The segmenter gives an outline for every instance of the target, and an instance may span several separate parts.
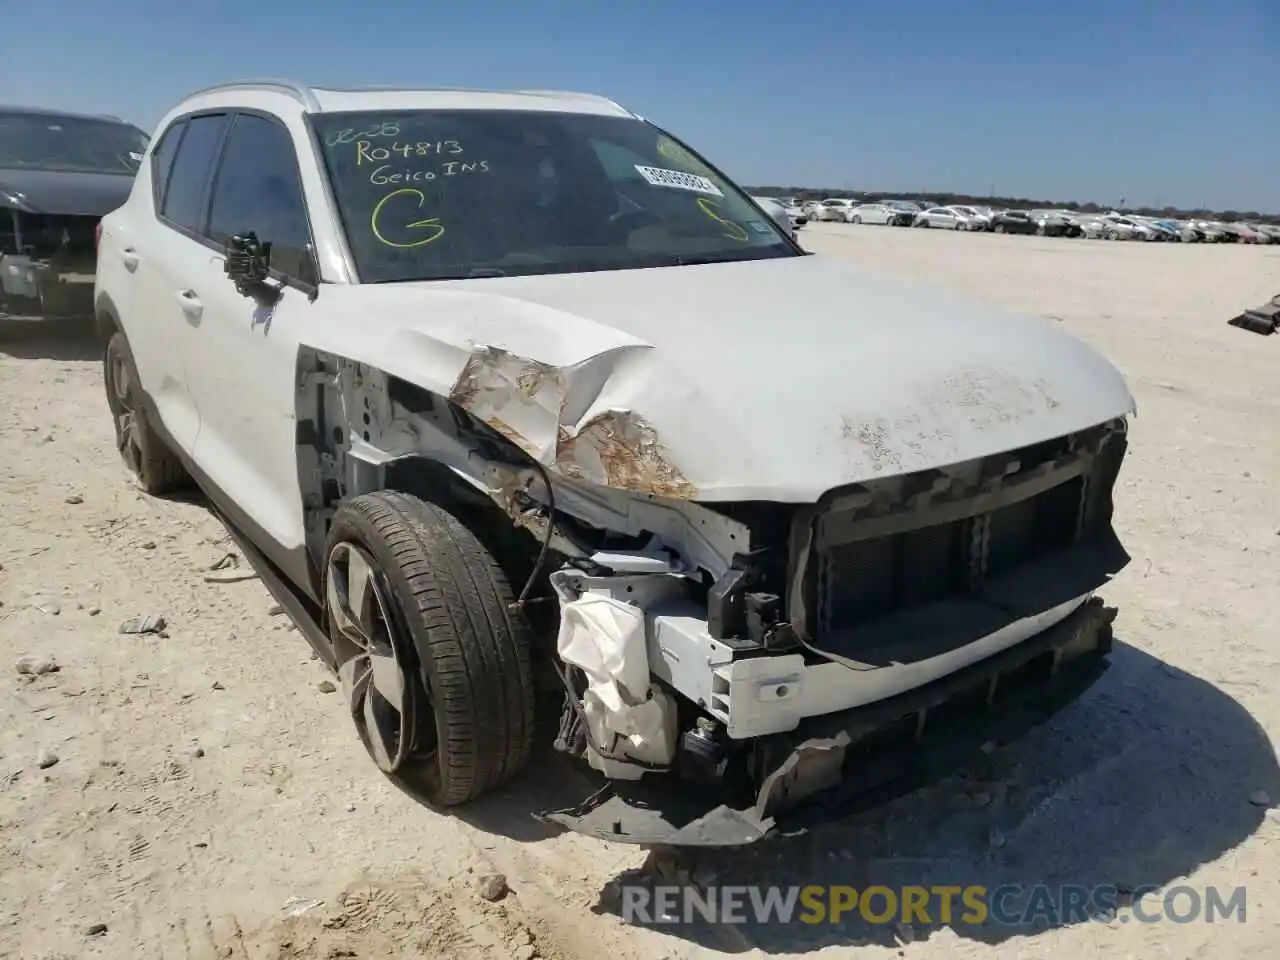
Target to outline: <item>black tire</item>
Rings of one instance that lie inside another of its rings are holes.
[[[996,224],[993,228],[993,232],[1002,234],[1005,233],[1005,226],[1002,224]]]
[[[535,703],[531,631],[523,614],[510,608],[515,598],[505,572],[479,539],[450,512],[409,494],[380,490],[341,503],[330,526],[328,556],[354,545],[370,557],[386,592],[397,663],[401,668],[412,732],[406,765],[396,775],[412,774],[413,788],[435,806],[450,807],[469,802],[513,779],[527,763],[533,738]],[[326,564],[326,625],[334,637],[328,585],[334,568]]]
[[[172,492],[190,485],[190,478],[178,457],[169,449],[148,420],[136,366],[125,335],[117,331],[110,337],[104,352],[104,383],[115,430],[117,448],[138,485],[148,494],[157,495]]]
[[[851,222],[856,225],[860,225],[862,222],[861,215],[854,215]]]

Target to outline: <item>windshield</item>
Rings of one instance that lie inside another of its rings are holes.
[[[438,110],[320,114],[312,118],[358,272],[365,282],[459,279],[669,266],[803,255],[765,212],[692,151],[651,124],[632,118],[535,111]]]
[[[32,169],[65,172],[135,174],[148,146],[148,136],[130,124],[104,119],[60,116],[48,114],[0,112],[0,168]]]

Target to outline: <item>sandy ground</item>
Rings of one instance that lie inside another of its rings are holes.
[[[209,582],[210,568],[232,548],[222,528],[199,504],[148,499],[132,489],[114,451],[95,346],[68,337],[56,342],[9,332],[0,348],[0,830],[0,957],[239,958],[670,958],[721,955],[910,957],[1215,957],[1271,954],[1280,920],[1280,823],[1272,806],[1280,787],[1271,741],[1279,730],[1280,342],[1227,327],[1225,318],[1280,291],[1280,249],[1110,243],[822,225],[804,231],[808,248],[1050,318],[1104,350],[1128,375],[1140,407],[1118,503],[1120,531],[1135,560],[1106,593],[1120,609],[1115,667],[1087,697],[1047,727],[992,757],[989,765],[806,837],[696,860],[692,874],[703,883],[1003,883],[1248,886],[1246,923],[1073,923],[1037,929],[840,925],[637,927],[616,917],[616,880],[645,861],[645,851],[542,830],[526,815],[540,788],[537,771],[506,793],[452,818],[429,811],[375,773],[322,669],[256,580]],[[121,635],[122,621],[155,613],[167,618],[165,635]],[[478,896],[479,883],[502,873],[511,891],[495,903]],[[57,673],[20,674],[21,656],[56,660]]]

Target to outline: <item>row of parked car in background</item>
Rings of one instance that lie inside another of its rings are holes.
[[[812,221],[896,226],[1112,240],[1135,240],[1161,242],[1247,243],[1262,244],[1280,243],[1280,224],[1161,218],[1112,211],[1087,213],[1068,209],[999,209],[988,206],[956,205],[924,207],[912,201],[896,199],[865,200],[841,197],[802,201],[788,197],[764,198],[784,210],[793,229]]]

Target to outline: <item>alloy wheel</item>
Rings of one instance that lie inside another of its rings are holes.
[[[108,365],[113,411],[116,423],[117,448],[128,466],[135,474],[140,473],[142,466],[141,428],[132,389],[132,380],[128,364],[123,356],[113,355]]]
[[[394,621],[388,596],[389,586],[371,556],[357,545],[346,541],[336,544],[329,555],[326,573],[326,613],[342,688],[361,740],[379,768],[386,773],[395,773],[414,751],[414,693],[404,666],[408,642]]]

